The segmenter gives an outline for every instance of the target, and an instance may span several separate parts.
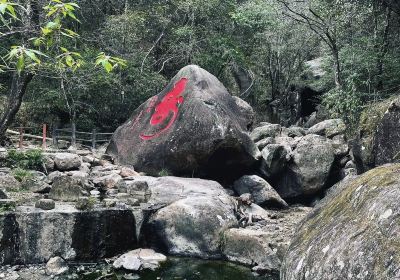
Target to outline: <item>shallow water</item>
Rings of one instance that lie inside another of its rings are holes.
[[[97,267],[88,268],[83,272],[74,273],[74,276],[65,277],[64,279],[93,280],[126,280],[130,279],[151,280],[234,280],[274,280],[278,278],[267,276],[259,276],[253,273],[250,268],[222,261],[212,261],[184,258],[170,258],[161,268],[155,271],[144,271],[137,274],[129,273],[122,271],[111,271],[104,266],[101,270]]]

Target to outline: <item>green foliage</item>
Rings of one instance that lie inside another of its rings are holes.
[[[169,170],[165,169],[163,169],[158,172],[158,177],[163,177],[170,176],[170,174]]]
[[[33,178],[33,176],[31,172],[25,169],[19,167],[14,169],[13,168],[12,173],[13,177],[20,182],[26,181],[27,180]]]
[[[7,155],[6,162],[7,166],[13,168],[25,169],[42,170],[44,157],[42,151],[38,149],[32,149],[25,152],[24,151],[10,150],[9,150]],[[20,171],[22,170],[17,170]]]

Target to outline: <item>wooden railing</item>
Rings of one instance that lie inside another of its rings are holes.
[[[45,123],[41,128],[37,127],[18,127],[10,128],[7,133],[18,136],[18,148],[23,148],[25,138],[40,140],[42,141],[42,148],[45,149],[47,148],[47,141],[52,141],[52,143],[57,149],[61,140],[69,143],[74,147],[78,142],[83,146],[93,149],[96,149],[96,146],[103,143],[109,142],[113,133],[98,133],[95,129],[91,132],[77,131],[75,125],[72,125],[71,128],[66,128],[60,129],[53,127],[51,134],[52,137],[48,137],[48,127]],[[42,134],[40,137],[38,134],[41,129]]]
[[[95,150],[98,143],[99,144],[109,142],[113,133],[98,133],[95,129],[90,132],[77,131],[75,126],[72,124],[71,128],[61,129],[53,128],[52,136],[53,140],[53,145],[58,147],[58,141],[63,140],[70,141],[71,145],[74,146],[78,143],[82,144],[84,146],[89,147]]]

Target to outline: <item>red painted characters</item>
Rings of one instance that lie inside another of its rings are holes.
[[[161,124],[164,122],[170,117],[168,123],[162,128],[156,132],[152,134],[148,134],[142,133],[139,135],[141,139],[146,140],[150,140],[157,137],[162,133],[169,129],[175,121],[178,116],[179,110],[178,105],[183,103],[184,99],[181,95],[185,90],[188,79],[186,78],[181,78],[174,86],[172,90],[167,93],[158,105],[155,106],[154,112],[150,119],[150,126],[156,126]],[[149,107],[145,112],[150,112],[155,103],[157,99],[152,99]],[[139,115],[139,118],[142,114],[142,111]]]

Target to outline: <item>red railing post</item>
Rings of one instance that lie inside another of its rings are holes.
[[[45,124],[43,124],[42,139],[42,148],[45,150],[47,147],[47,138],[46,140],[47,134],[47,125]]]

